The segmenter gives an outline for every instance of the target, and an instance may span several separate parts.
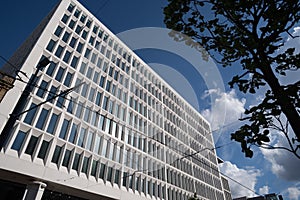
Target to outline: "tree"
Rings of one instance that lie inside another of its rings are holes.
[[[164,21],[167,27],[173,30],[170,35],[176,40],[186,41],[189,46],[193,43],[187,41],[187,37],[182,37],[183,34],[187,35],[203,47],[214,60],[225,67],[232,66],[239,66],[243,72],[233,77],[229,83],[230,87],[237,87],[241,92],[249,94],[255,94],[258,90],[265,91],[265,97],[259,104],[245,111],[246,116],[242,120],[246,123],[237,130],[231,134],[231,139],[241,143],[241,147],[246,157],[253,157],[253,152],[251,148],[254,145],[264,148],[273,149],[279,148],[287,150],[293,153],[300,159],[300,115],[299,117],[300,109],[300,81],[290,83],[285,85],[280,82],[279,78],[300,69],[300,54],[295,52],[295,48],[283,48],[288,36],[295,38],[291,33],[292,29],[299,24],[300,16],[300,2],[297,0],[253,0],[255,1],[247,0],[242,1],[238,0],[169,0],[169,4],[164,9],[165,18]],[[270,132],[274,133],[282,134],[287,140],[289,147],[270,146]]]

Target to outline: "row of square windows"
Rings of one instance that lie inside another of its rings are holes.
[[[116,168],[110,167],[103,163],[98,160],[92,159],[92,157],[84,156],[84,154],[76,153],[73,149],[68,149],[63,146],[56,145],[51,159],[51,162],[64,167],[81,172],[87,175],[96,176],[104,180],[109,182],[118,184],[120,186],[121,182],[121,178],[120,176],[121,170]],[[154,190],[147,190],[148,186],[142,186],[144,178],[134,176],[128,172],[123,172],[123,178],[122,185],[128,188],[135,189],[135,191],[144,192],[147,194],[153,195],[158,197],[162,197],[159,191],[161,188],[156,191]],[[35,152],[37,158],[44,159],[46,158],[50,148],[52,142],[46,140],[40,141],[40,148],[38,152],[36,149],[39,142],[39,138],[32,135],[30,138],[26,148],[24,146],[24,153],[32,156]],[[167,181],[175,185],[182,182],[184,189],[191,191],[193,190],[192,182],[187,179],[183,177],[178,177],[179,182],[177,180],[175,183],[174,175],[168,173],[167,177]],[[19,131],[11,147],[13,150],[20,151],[26,137],[26,132]],[[148,174],[160,179],[164,181],[164,171],[162,167],[161,170],[154,170]],[[157,183],[155,181],[150,179],[148,182],[150,188]],[[147,170],[151,169],[152,163],[148,161],[148,165]],[[132,156],[128,157],[127,162],[132,162]],[[153,169],[160,169],[160,167],[153,165]],[[129,154],[128,152],[123,155]],[[111,155],[116,153],[112,153]]]
[[[83,115],[85,116],[84,119],[87,123],[89,120],[90,112],[86,112],[88,114]],[[92,117],[93,120],[92,121],[93,126],[95,123],[95,125],[98,124],[94,122],[98,122],[97,120],[95,121],[96,118],[94,114]],[[37,93],[38,95],[38,96],[40,96],[39,94],[41,94],[42,93],[40,89],[39,89]],[[78,117],[80,117],[81,114],[78,114],[82,112],[79,111],[77,112],[76,112]],[[82,109],[83,103],[80,107],[80,111]],[[135,120],[129,120],[130,122]],[[88,111],[92,110],[90,109],[88,109]],[[44,81],[41,83],[45,83]],[[49,68],[47,71],[48,73]],[[51,91],[53,92],[52,89]],[[139,126],[142,127],[144,126]],[[53,71],[52,69],[51,71]],[[58,74],[60,74],[59,72]],[[85,89],[84,91],[86,91]],[[70,110],[69,108],[68,110]],[[134,122],[133,124],[135,124]]]
[[[149,87],[148,90],[150,90],[155,96],[159,97],[159,94],[161,93],[157,94],[157,90],[155,90],[156,92],[156,94],[153,90],[153,86],[151,91]],[[87,48],[85,55],[85,57],[89,58],[88,57],[90,53],[90,50],[88,49]],[[93,54],[94,59],[91,60],[94,60],[95,63],[95,57]],[[191,124],[195,126],[194,127],[196,126],[193,124]],[[135,78],[136,78],[136,77],[135,76]]]
[[[134,67],[138,67],[137,68],[142,74],[144,71],[144,67],[138,63],[136,61],[136,65],[134,62],[133,65]],[[168,96],[173,100],[175,98],[171,98],[175,96],[171,94],[173,94],[172,91],[170,95],[170,91],[171,90],[166,90],[167,94],[169,94]],[[188,111],[190,112],[187,112],[192,114],[191,116],[194,118],[196,114],[196,117],[198,117],[196,113],[195,113],[191,110],[189,109]],[[136,80],[139,82],[140,79],[135,77],[135,81]],[[154,83],[158,82],[154,80],[153,80]],[[163,90],[165,88],[164,86]],[[160,85],[159,83],[158,85]],[[135,60],[134,61],[135,63]],[[176,100],[175,101],[176,103]]]
[[[133,59],[132,63],[133,67],[135,67],[143,74],[144,74],[146,78],[148,75],[148,79],[156,85],[158,86],[160,85],[159,81],[149,72],[149,74],[146,68],[144,71],[144,67],[135,59]],[[108,45],[111,47],[114,45],[113,49],[117,52],[124,58],[126,58],[129,63],[131,59],[131,56],[125,51],[123,49],[118,43],[113,41],[113,39],[108,40]],[[107,42],[109,35],[107,34],[103,34],[104,32],[103,30],[99,28],[100,26],[95,24],[92,32],[100,38]],[[81,30],[85,27],[90,28],[92,21],[88,20],[85,26],[80,28],[81,27],[77,27],[76,29]],[[69,16],[65,14],[62,19],[63,23],[67,23],[70,16]],[[69,27],[73,29],[75,25],[75,21],[71,19],[70,24],[69,22]],[[79,20],[83,23],[85,23],[86,17],[87,16],[83,14],[81,19]],[[79,16],[81,12],[77,11],[79,12],[74,12],[74,14],[75,18],[79,18]],[[91,36],[89,43],[93,44],[95,39],[96,38]],[[87,34],[88,33],[83,34],[86,36]],[[104,38],[103,37],[102,39],[103,35],[105,35]]]
[[[70,120],[64,119],[63,123],[60,129],[59,139],[60,138],[67,140],[72,143],[76,144],[89,150],[103,155],[109,155],[107,145],[105,141],[104,145],[105,144],[102,151],[100,151],[100,139],[98,135],[92,132],[89,132],[89,136],[85,136],[87,131],[86,132],[86,128],[81,128],[80,135],[78,132],[78,124],[73,123],[71,129],[71,124]],[[101,116],[99,128],[100,129],[109,134],[124,141],[124,137],[126,138],[125,143],[132,145],[146,152],[146,139],[140,138],[137,134],[132,136],[130,132],[124,135],[124,127],[119,126],[113,121],[103,116]],[[163,153],[163,149],[161,149],[161,154],[160,151],[159,146],[156,146],[149,141],[148,144],[148,153],[153,156],[164,161]],[[36,128],[43,129],[46,123],[49,114],[49,110],[43,108],[38,118],[38,120],[35,126]],[[59,116],[54,113],[52,113],[47,130],[48,133],[53,134],[55,131],[55,125],[57,124]],[[24,122],[28,124],[32,124],[33,119],[36,112],[36,105],[32,104],[29,108],[34,108],[25,116]],[[191,171],[188,165],[184,166],[180,163],[179,168],[176,164],[175,167],[188,173]],[[166,158],[171,158],[173,154],[169,154]],[[92,141],[96,141],[94,144],[94,149],[92,145]],[[84,145],[83,141],[88,142]],[[174,160],[178,157],[174,157],[173,161]],[[89,139],[84,139],[87,137]],[[120,158],[117,159],[120,161]],[[76,139],[75,137],[79,137]]]

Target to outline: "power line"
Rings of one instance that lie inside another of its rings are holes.
[[[173,163],[169,163],[170,167],[174,163],[178,161],[188,157],[192,157],[198,161],[221,174],[227,178],[254,193],[260,195],[253,190],[239,182],[228,176],[217,169],[214,168],[202,160],[198,159],[197,157],[193,157],[197,154],[205,150],[212,150],[224,147],[232,143],[228,143],[211,149],[207,148],[202,149],[191,154],[185,154],[187,153],[180,150],[167,145],[167,144],[160,141],[149,136],[144,134],[143,132],[136,130],[129,126],[125,124],[123,124],[113,119],[110,119],[111,120],[118,124],[123,126],[139,134],[157,142],[160,143],[168,148],[184,154],[181,158],[176,159]],[[47,103],[47,102],[56,98],[59,96],[63,96],[64,99],[71,101],[76,104],[79,105],[79,103],[64,96],[65,95],[69,93],[76,88],[82,85],[83,83],[80,84],[74,87],[61,92],[60,94],[56,94],[51,98],[41,103],[36,106],[37,107],[41,106],[43,104]],[[106,115],[100,114],[99,113],[99,111],[96,111],[86,106],[81,105],[83,108],[88,109],[93,112],[104,117],[107,119],[109,119]],[[209,132],[211,133],[221,129],[221,128],[226,127],[236,122],[231,123],[223,126],[218,129]],[[32,109],[28,109],[16,115],[19,116],[31,110]],[[34,87],[42,88],[36,84],[30,85]],[[21,79],[21,80],[19,80],[25,83],[27,82]],[[133,174],[134,174],[141,171],[135,171]],[[129,155],[127,155],[127,161]],[[147,170],[142,170],[145,171],[149,171]],[[45,91],[47,91],[44,87]],[[183,143],[183,144],[187,145],[184,143]],[[127,163],[122,163],[125,164]]]

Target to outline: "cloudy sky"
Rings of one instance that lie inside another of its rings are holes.
[[[261,94],[243,96],[236,90],[228,88],[227,83],[233,75],[237,73],[236,69],[219,67],[211,61],[203,61],[200,53],[194,50],[187,50],[179,44],[173,44],[168,39],[158,40],[165,37],[162,8],[166,5],[166,1],[132,0],[128,1],[106,0],[79,0],[114,33],[119,35],[132,48],[136,49],[136,53],[139,55],[163,77],[207,119],[212,122],[212,128],[216,146],[228,144],[217,150],[218,155],[225,161],[220,167],[222,172],[237,182],[230,181],[231,188],[233,197],[246,196],[254,196],[258,194],[275,193],[283,195],[285,200],[300,200],[300,160],[285,151],[272,151],[256,149],[253,159],[245,158],[238,144],[230,142],[230,133],[240,125],[239,120],[246,108],[259,102]],[[11,0],[0,2],[0,12],[1,36],[0,55],[8,59],[18,47],[59,0],[46,1],[34,0],[29,1]],[[300,49],[300,39],[289,39],[286,45]],[[300,74],[293,73],[280,81],[284,83],[293,80],[299,80]],[[271,139],[274,144],[282,144],[282,138],[275,137]],[[295,28],[294,35],[300,35],[300,28]],[[5,62],[0,59],[0,67]],[[148,41],[144,43],[140,41]]]

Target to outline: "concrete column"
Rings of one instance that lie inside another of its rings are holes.
[[[23,200],[41,200],[44,191],[47,186],[48,185],[44,183],[39,181],[35,181],[27,185],[27,187],[25,193],[23,197]]]

